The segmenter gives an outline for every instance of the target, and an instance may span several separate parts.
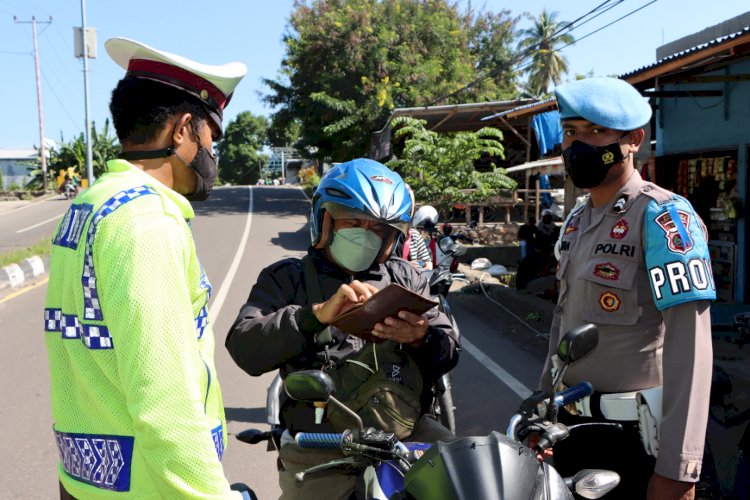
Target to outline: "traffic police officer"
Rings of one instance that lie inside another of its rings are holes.
[[[607,420],[623,423],[624,432],[606,426],[581,427],[554,447],[555,464],[565,476],[586,467],[612,469],[620,473],[623,481],[608,497],[663,499],[692,498],[701,468],[712,371],[712,352],[709,304],[716,297],[704,225],[687,200],[640,178],[632,159],[644,140],[643,126],[651,119],[651,108],[637,90],[621,79],[591,78],[559,86],[555,91],[563,125],[563,155],[567,173],[577,187],[589,190],[588,200],[570,214],[561,231],[559,268],[560,292],[551,331],[548,357],[540,382],[540,389],[550,390],[557,345],[563,333],[584,323],[595,323],[600,331],[599,344],[591,354],[568,369],[564,382],[568,387],[587,379],[594,386],[595,395],[577,405],[577,416],[560,412],[560,420],[567,424]]]
[[[107,163],[107,172],[72,204],[57,230],[52,243],[49,284],[45,308],[45,339],[50,363],[53,430],[59,453],[60,498],[100,499],[115,498],[244,498],[246,494],[232,491],[220,465],[227,434],[223,406],[214,363],[214,338],[206,307],[212,288],[197,258],[190,225],[195,213],[185,196],[201,200],[209,194],[217,172],[210,144],[221,135],[222,111],[246,71],[244,64],[202,65],[121,37],[106,41],[107,53],[128,71],[112,93],[110,108],[123,153]]]

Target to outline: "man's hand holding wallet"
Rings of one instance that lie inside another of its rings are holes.
[[[313,312],[321,323],[334,325],[345,332],[359,336],[368,341],[377,342],[392,340],[399,343],[417,346],[421,344],[427,332],[429,322],[421,315],[438,304],[398,285],[392,284],[380,291],[372,285],[355,280],[348,284],[342,284],[332,298],[325,302],[313,305]]]

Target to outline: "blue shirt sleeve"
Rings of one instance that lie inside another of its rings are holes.
[[[645,213],[645,261],[654,301],[659,311],[683,303],[700,300],[715,300],[716,296],[705,227],[691,205],[685,198],[675,195],[673,199],[661,204],[651,201]]]

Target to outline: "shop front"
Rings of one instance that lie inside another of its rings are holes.
[[[738,218],[743,215],[738,199],[737,178],[738,153],[736,149],[711,150],[662,156],[656,159],[655,178],[656,183],[688,199],[706,225],[718,300],[724,302],[735,302],[738,298],[736,278],[738,262]]]
[[[644,173],[656,183],[685,197],[692,203],[707,229],[718,303],[741,305],[750,302],[750,283],[746,271],[750,265],[750,234],[747,229],[750,148],[750,19],[750,13],[679,40],[657,50],[660,59],[654,64],[621,76],[648,97],[655,112],[651,125],[655,132],[652,151],[654,160]]]

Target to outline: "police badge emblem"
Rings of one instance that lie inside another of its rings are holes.
[[[614,281],[619,280],[620,271],[617,267],[610,263],[604,263],[602,264],[598,264],[595,266],[593,274],[598,277],[608,280]]]
[[[691,249],[693,245],[692,241],[684,242],[676,225],[669,212],[667,211],[657,217],[655,221],[664,231],[668,244],[668,248],[671,252],[685,254]],[[686,232],[688,237],[690,236],[689,232],[690,214],[677,209],[677,213]]]
[[[602,161],[604,165],[608,165],[612,163],[613,163],[614,159],[614,155],[615,154],[610,151],[606,151],[602,156]]]
[[[599,302],[600,306],[604,311],[611,312],[617,311],[619,309],[621,302],[619,297],[615,294],[611,292],[604,292],[600,297]]]
[[[623,239],[627,234],[629,229],[629,225],[625,219],[619,219],[613,226],[610,231],[610,237],[614,239]]]

